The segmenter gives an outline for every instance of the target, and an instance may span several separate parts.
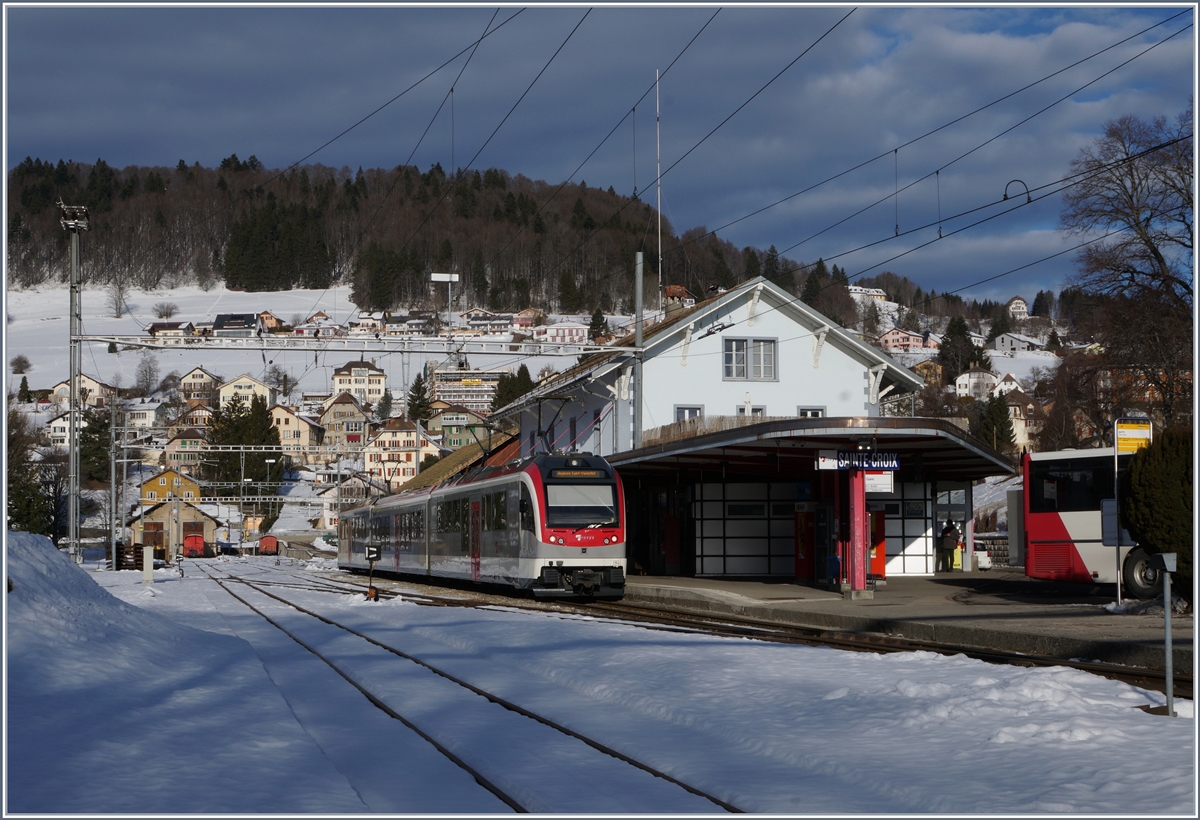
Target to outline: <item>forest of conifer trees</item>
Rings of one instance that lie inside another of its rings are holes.
[[[496,169],[448,174],[437,163],[425,172],[411,166],[365,170],[311,165],[280,171],[268,170],[253,156],[243,161],[234,153],[212,169],[180,160],[176,167],[112,167],[100,158],[93,163],[27,158],[9,173],[8,286],[21,288],[66,280],[68,235],[59,228],[57,201],[88,206],[92,217],[80,266],[85,285],[147,290],[190,284],[256,291],[350,285],[354,302],[364,311],[434,307],[442,291],[429,288],[430,271],[459,273],[461,302],[507,311],[532,306],[561,312],[630,311],[636,251],[642,251],[648,297],[658,283],[657,214],[641,200],[581,184],[553,185]],[[700,225],[679,235],[663,220],[663,284],[681,284],[698,297],[762,274],[845,326],[860,326],[846,271],[821,260],[808,264],[782,257],[775,249],[739,248]],[[929,316],[962,315],[975,322],[996,316],[1002,303],[966,303],[959,297],[927,293],[906,278],[887,272],[854,283],[884,289],[891,299]]]

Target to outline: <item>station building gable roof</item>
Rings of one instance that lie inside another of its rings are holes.
[[[903,393],[918,390],[925,384],[920,377],[878,350],[840,328],[837,324],[764,278],[758,277],[737,288],[725,292],[672,315],[644,330],[644,360],[648,360],[706,335],[732,329],[739,335],[753,335],[754,329],[750,316],[778,312],[810,334],[820,334],[823,344],[836,346],[865,367],[881,371],[878,387],[883,390],[890,386]],[[571,390],[583,382],[601,379],[631,362],[635,335],[630,334],[612,343],[615,350],[591,355],[572,368],[550,377],[525,396],[492,414],[494,418],[509,417],[547,396]],[[746,312],[736,323],[725,324],[720,317],[730,315],[733,311]]]

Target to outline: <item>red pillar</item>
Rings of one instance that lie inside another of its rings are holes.
[[[848,570],[847,574],[851,591],[866,590],[866,582],[869,544],[868,513],[865,495],[865,472],[859,469],[849,469],[849,494],[845,508],[849,516]]]

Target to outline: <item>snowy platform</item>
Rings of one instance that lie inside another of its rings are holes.
[[[1026,578],[1020,569],[997,568],[987,572],[941,574],[931,577],[905,577],[890,579],[868,600],[845,601],[841,592],[785,581],[633,576],[627,578],[626,602],[641,605],[659,605],[834,629],[863,630],[965,646],[1001,649],[1066,659],[1078,658],[1131,665],[1160,667],[1164,665],[1164,623],[1161,607],[1146,609],[1126,600],[1125,612],[1115,606],[1115,587],[1044,582]],[[1173,615],[1173,656],[1175,669],[1191,669],[1193,656],[1193,617]]]

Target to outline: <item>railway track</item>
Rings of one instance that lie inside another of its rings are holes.
[[[381,597],[401,596],[415,603],[434,606],[499,606],[568,613],[595,618],[600,616],[649,628],[696,632],[729,637],[881,653],[927,651],[945,655],[962,655],[991,663],[1029,667],[1070,667],[1158,692],[1166,691],[1165,670],[1090,661],[1072,660],[973,646],[939,643],[873,633],[864,633],[794,625],[729,615],[718,617],[712,615],[641,606],[622,602],[597,602],[578,604],[561,601],[539,602],[481,594],[487,603],[461,598],[453,598],[389,589],[392,581],[376,578]],[[1187,699],[1193,699],[1193,678],[1189,670],[1176,669],[1173,680],[1174,696]],[[357,580],[337,579],[346,591],[365,591],[368,585]]]
[[[414,665],[466,693],[481,698],[537,726],[539,732],[553,732],[559,740],[536,744],[548,752],[543,771],[552,771],[556,761],[566,758],[575,759],[582,757],[580,750],[563,749],[564,744],[581,744],[593,753],[597,753],[704,801],[708,812],[716,807],[728,812],[741,813],[741,809],[652,766],[637,760],[608,745],[470,683],[418,657],[287,599],[269,589],[331,592],[359,591],[348,590],[346,584],[323,579],[315,583],[300,584],[252,580],[231,575],[222,576],[201,567],[208,576],[230,595],[326,664],[384,713],[401,722],[474,778],[481,785],[516,812],[545,811],[544,805],[528,806],[528,786],[515,788],[493,773],[489,775],[479,763],[451,750],[454,743],[438,736],[447,731],[443,726],[423,728],[394,705],[394,698],[379,692],[318,645],[325,637],[313,638],[313,622],[354,637],[400,661]],[[261,596],[305,617],[309,625],[298,628],[295,622],[268,612],[262,601],[251,600],[256,596]],[[475,605],[442,601],[419,595],[402,595],[407,600],[426,605]],[[606,791],[616,785],[608,778],[602,783]],[[590,764],[581,762],[582,771],[591,771]],[[512,755],[512,760],[521,760],[521,755]]]

